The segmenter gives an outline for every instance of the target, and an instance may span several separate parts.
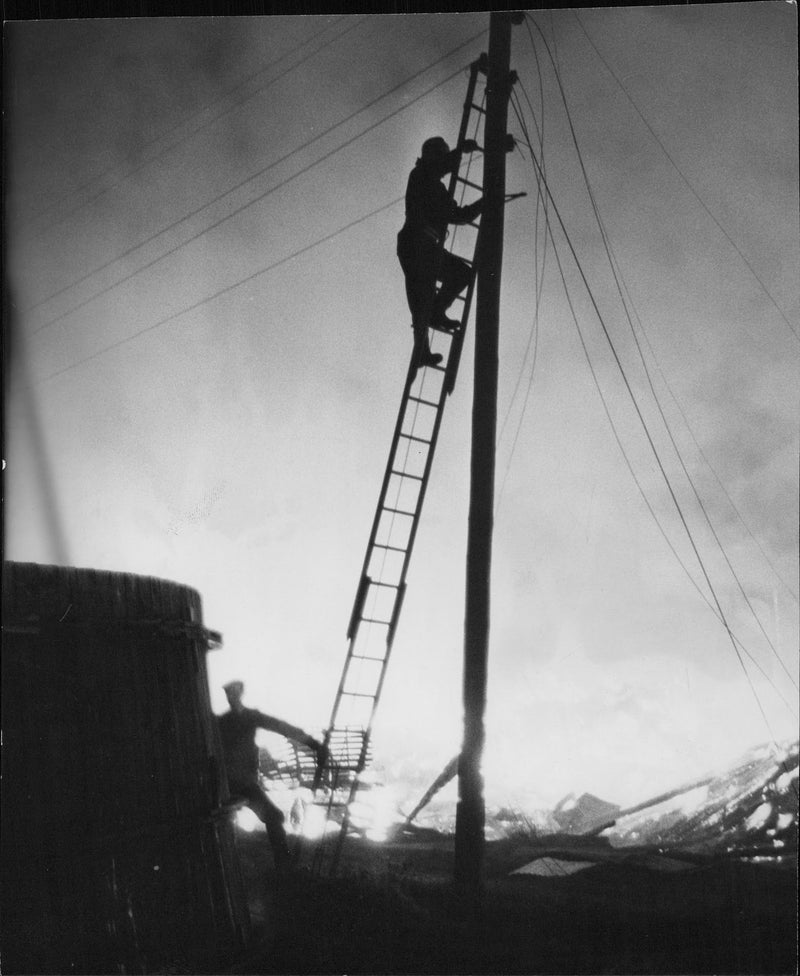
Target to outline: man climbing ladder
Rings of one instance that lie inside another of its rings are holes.
[[[405,276],[415,342],[347,632],[348,648],[325,739],[328,760],[318,769],[313,794],[327,804],[327,818],[335,817],[341,826],[334,840],[325,832],[314,852],[314,871],[335,874],[350,821],[350,811],[362,785],[360,778],[369,760],[372,727],[384,682],[406,590],[406,581],[447,397],[454,389],[475,283],[483,197],[461,207],[454,202],[456,191],[476,192],[481,184],[458,171],[462,155],[480,150],[478,142],[465,136],[469,129],[480,139],[485,111],[475,91],[480,76],[486,74],[487,60],[484,54],[472,63],[456,149],[452,151],[440,136],[427,140],[408,181],[405,224],[398,236],[398,254]],[[460,239],[462,257],[443,247],[450,223],[470,223],[470,229]],[[445,357],[431,352],[428,329],[438,330]],[[463,302],[458,320],[447,318],[447,308],[456,300]],[[440,182],[450,172],[449,189]],[[498,206],[515,197],[504,195]]]
[[[441,246],[446,237],[448,224],[465,224],[474,221],[483,209],[483,198],[463,207],[458,206],[441,181],[444,176],[457,170],[463,152],[475,152],[479,147],[475,140],[468,139],[452,151],[443,137],[435,136],[423,142],[421,153],[408,179],[405,201],[405,224],[398,234],[397,253],[405,278],[406,293],[411,314],[414,334],[414,362],[417,367],[439,365],[443,356],[431,351],[428,338],[428,327],[454,332],[461,324],[446,317],[446,312],[453,301],[469,284],[472,271],[465,261],[450,253]],[[436,281],[441,281],[441,287],[436,294]]]

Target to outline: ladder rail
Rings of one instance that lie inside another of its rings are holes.
[[[328,772],[331,794],[328,803],[328,816],[334,806],[343,807],[342,821],[332,856],[331,874],[335,873],[350,822],[350,807],[358,791],[361,775],[369,759],[372,728],[382,693],[407,586],[407,577],[442,423],[445,401],[454,388],[474,292],[480,245],[480,221],[469,224],[477,230],[471,262],[463,258],[472,271],[464,297],[460,327],[451,332],[442,332],[451,339],[445,365],[418,369],[412,353],[369,536],[347,632],[348,648],[324,740],[329,751],[327,760],[319,765],[314,784],[315,794]],[[470,67],[468,86],[459,130],[457,148],[464,144],[473,110],[486,115],[474,100],[479,73],[487,73],[487,58],[484,53]],[[361,624],[386,628],[382,653],[358,653]],[[346,747],[346,765],[340,764],[330,752],[336,735],[361,737],[356,759]],[[372,701],[364,721],[340,725],[343,707],[360,699]],[[370,691],[352,691],[350,667],[356,661],[356,687],[360,687],[364,660],[376,665],[377,675],[371,678]],[[390,612],[366,615],[365,604],[372,591],[374,604],[380,587],[392,601]],[[459,175],[458,165],[450,175],[448,192],[452,200],[459,184],[477,190],[478,185]],[[394,543],[392,533],[397,515],[410,520],[404,542]],[[428,369],[442,376],[437,395],[423,395]],[[401,491],[406,484],[416,485],[416,495],[408,505],[399,504]],[[396,582],[387,583],[381,578],[390,553],[396,558],[392,575]],[[316,868],[321,868],[326,846],[324,833],[314,857]],[[382,551],[384,558],[374,580],[370,574],[375,556]],[[409,470],[414,447],[413,461],[424,458],[421,473]],[[385,540],[378,540],[385,517],[389,515],[389,531]],[[341,788],[347,795],[346,801],[333,804],[334,793]],[[387,500],[394,483],[398,502],[390,505]],[[417,432],[417,422],[424,423],[424,436]],[[439,262],[448,242],[440,242]],[[419,372],[419,389],[412,393]],[[405,457],[401,457],[401,444],[405,443]],[[346,772],[350,779],[339,786]],[[433,411],[432,418],[426,417],[425,411]],[[455,233],[450,240],[451,251],[454,244]]]
[[[397,474],[393,467],[406,413],[406,408],[416,371],[412,359],[399,409],[391,446],[363,564],[348,635],[350,645],[331,714],[330,729],[334,728],[342,698],[347,694],[344,689],[348,673],[348,667],[358,635],[361,622],[371,622],[363,617],[363,607],[370,586],[382,584],[369,578],[368,572],[383,514],[388,511],[398,511],[386,505],[386,499],[393,474]],[[448,394],[447,385],[443,383],[439,394],[425,462],[423,475],[419,479],[419,491],[413,512],[400,511],[412,519],[399,576],[398,589],[404,593],[407,575],[418,529],[443,416],[443,406]],[[375,699],[365,733],[369,734],[383,684],[402,599],[399,591],[390,627],[390,638],[375,693]],[[451,355],[455,345],[451,343]]]
[[[405,407],[416,373],[412,362],[409,367],[389,453],[389,459],[384,476],[362,568],[360,588],[363,584],[375,543],[386,496],[392,475],[391,467],[401,435],[405,414]],[[475,106],[474,100],[479,72],[487,73],[488,67],[488,57],[483,53],[470,67],[468,86],[458,136],[457,146],[462,145],[467,135],[471,111]],[[448,357],[448,366],[446,370],[445,393],[440,393],[434,425],[434,434],[430,442],[426,464],[426,476],[429,472],[440,425],[444,396],[453,391],[456,371],[450,368],[451,357]],[[404,580],[408,562],[408,555],[413,547],[422,499],[418,503],[401,579]],[[475,284],[475,274],[471,275],[464,307],[465,311],[464,320],[468,317],[472,294]],[[450,176],[448,193],[453,198],[459,177],[457,167]],[[466,320],[453,340],[458,340],[458,360],[463,344]],[[440,252],[446,248],[444,240],[440,246]],[[427,486],[424,482],[421,491],[422,497]],[[335,704],[331,719],[332,726],[335,715]],[[353,641],[349,632],[347,637]]]
[[[461,328],[453,339],[444,381],[446,393],[450,395],[453,391],[463,348],[465,328]],[[469,315],[476,284],[476,276],[472,274],[464,300],[465,318]],[[476,267],[480,257],[480,251],[481,237],[479,228],[475,248],[475,259]]]

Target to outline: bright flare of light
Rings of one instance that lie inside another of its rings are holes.
[[[349,805],[349,809],[352,825],[364,830],[367,839],[378,842],[386,841],[390,829],[398,820],[396,796],[392,789],[386,786],[377,786],[361,794],[359,798]]]
[[[309,803],[305,808],[302,830],[303,836],[310,840],[321,838],[327,832],[334,832],[340,828],[335,822],[327,820],[327,809],[325,805]]]
[[[243,807],[237,811],[235,818],[236,825],[245,832],[249,833],[264,826],[253,811],[247,807]]]
[[[745,824],[748,830],[756,830],[764,825],[768,820],[772,812],[772,806],[770,802],[764,802],[746,819]]]

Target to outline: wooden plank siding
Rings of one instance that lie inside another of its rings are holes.
[[[9,972],[207,972],[242,949],[248,939],[249,917],[239,868],[216,722],[210,708],[205,654],[209,645],[199,593],[189,587],[150,577],[34,564],[6,563],[3,571],[2,752],[3,944],[4,968]]]

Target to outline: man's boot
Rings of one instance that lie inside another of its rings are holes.
[[[456,333],[461,327],[461,322],[457,320],[449,318],[446,314],[446,310],[447,306],[438,301],[433,308],[431,319],[431,327],[436,330],[443,331],[450,333]]]
[[[430,348],[427,335],[427,329],[419,330],[415,329],[414,334],[415,335],[414,346],[413,360],[415,368],[421,368],[427,366],[437,366],[442,362],[443,356],[438,353],[433,353]]]

